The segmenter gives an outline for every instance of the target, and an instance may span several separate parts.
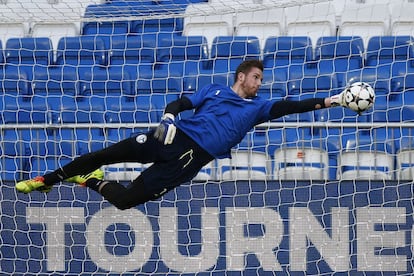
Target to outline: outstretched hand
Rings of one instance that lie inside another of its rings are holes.
[[[332,107],[339,106],[347,107],[346,100],[345,102],[345,97],[346,89],[340,93],[336,95],[330,97],[330,103]]]
[[[176,126],[174,125],[174,121],[175,117],[172,113],[167,113],[162,116],[161,121],[156,130],[154,134],[154,136],[157,140],[165,145],[170,144],[173,142],[176,132]]]

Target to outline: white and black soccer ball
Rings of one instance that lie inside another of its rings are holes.
[[[345,92],[345,102],[347,107],[359,114],[371,108],[375,101],[375,93],[373,88],[368,83],[362,82],[355,82],[348,86]]]

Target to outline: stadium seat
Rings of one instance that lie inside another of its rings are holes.
[[[329,141],[338,148],[341,148],[345,144],[347,140],[353,138],[355,134],[358,130],[362,134],[370,134],[369,130],[363,129],[357,129],[357,123],[367,123],[371,122],[372,118],[371,113],[364,113],[360,115],[353,111],[347,108],[337,107],[331,108],[323,109],[315,113],[317,122],[322,122],[327,124],[327,127],[324,127],[313,129],[311,138],[314,137],[329,138]],[[335,127],[328,125],[331,123],[338,125]]]
[[[83,36],[68,37],[64,37],[59,40],[58,44],[58,48],[56,62],[57,65],[66,65],[79,66],[80,70],[87,67],[91,65],[107,65],[107,53],[103,39],[99,37],[91,35],[92,36]]]
[[[282,36],[280,37],[269,37],[266,41],[263,56],[263,61],[264,67],[269,69],[283,71],[287,79],[290,79],[289,75],[291,71],[297,71],[302,72],[307,63],[313,60],[313,50],[310,38],[306,36]]]
[[[175,17],[172,15],[167,18],[153,19],[133,20],[131,23],[132,27],[131,28],[131,32],[136,33],[150,33],[169,32],[175,35],[181,35],[183,28],[183,18],[179,17]]]
[[[201,36],[174,36],[170,37],[163,37],[157,47],[157,58],[156,77],[162,77],[175,76],[182,77],[187,72],[195,75],[209,67],[209,55],[207,47],[207,41],[205,37]]]
[[[2,139],[0,142],[0,154],[2,157],[0,160],[0,176],[2,180],[7,180],[14,181],[17,179],[24,179],[23,173],[27,171],[27,168],[29,164],[28,159],[26,156],[25,147],[25,141],[26,143],[28,138],[24,139],[24,133],[30,137],[27,130],[7,129],[2,130]]]
[[[414,10],[414,3],[405,1],[399,1],[393,5],[391,9],[390,24],[391,24],[390,29],[390,34],[394,36],[414,36],[414,30],[413,26],[414,22],[414,15],[412,11]]]
[[[354,4],[345,6],[341,17],[338,29],[338,36],[358,36],[362,37],[364,43],[364,47],[367,47],[369,39],[373,36],[378,36],[387,35],[389,31],[390,12],[387,4]]]
[[[246,180],[265,180],[270,178],[271,172],[270,166],[271,162],[269,158],[265,152],[260,152],[248,150],[243,150],[239,149],[237,150],[232,150],[232,158],[220,159],[218,161],[218,175],[219,179],[223,181]]]
[[[286,78],[287,80],[286,72],[277,68],[273,69],[265,68],[263,72],[263,79],[262,84],[258,92],[258,96],[268,99],[284,99],[287,95],[287,85]]]
[[[33,138],[29,143],[25,144],[26,148],[26,156],[30,157],[28,168],[30,178],[47,173],[63,166],[72,161],[74,154],[74,143],[71,141],[56,141],[52,140],[48,137],[43,137],[43,139]]]
[[[288,87],[288,99],[299,100],[308,98],[319,97],[329,97],[334,95],[338,93],[338,81],[335,74],[319,74],[315,73],[307,75],[302,74],[307,74],[305,69],[303,72],[299,72],[293,71],[290,75],[290,80],[288,80],[287,89]]]
[[[43,124],[50,123],[51,114],[45,101],[39,101],[35,102],[30,100],[23,100],[19,98],[15,97],[14,101],[8,100],[4,105],[4,109],[2,112],[3,120],[5,124],[34,124],[39,123]]]
[[[403,138],[399,141],[398,150],[396,156],[396,175],[398,180],[405,180],[412,181],[414,174],[414,142],[413,138],[414,132],[412,128],[410,128],[410,135],[402,137]]]
[[[122,102],[117,104],[113,103],[108,109],[105,114],[105,121],[108,123],[154,123],[159,122],[160,118],[160,114],[158,113],[156,107],[149,101],[145,101],[140,100],[135,102]]]
[[[0,41],[2,41],[4,46],[6,44],[8,39],[11,38],[22,38],[27,36],[29,28],[27,23],[25,22],[21,22],[15,21],[17,22],[4,22],[0,23]]]
[[[184,14],[184,18],[183,35],[187,36],[198,35],[205,36],[207,40],[208,46],[210,52],[213,40],[217,36],[229,36],[233,35],[233,13],[220,11],[222,3],[215,4],[213,3],[198,3],[196,4],[189,4],[186,9]]]
[[[96,4],[92,4],[87,5],[84,11],[84,18],[105,18],[118,17],[122,17],[133,16],[134,12],[129,4],[129,1],[112,1]]]
[[[131,34],[127,35],[117,35],[111,36],[111,42],[109,54],[109,65],[116,70],[127,72],[131,79],[151,79],[155,77],[154,73],[156,58],[156,41],[150,36],[139,34]],[[137,87],[133,87],[133,90],[136,91]]]
[[[394,94],[395,93],[401,95],[401,105],[413,105],[414,103],[413,90],[414,92],[414,71],[410,71],[403,75],[396,77],[392,78],[391,83],[391,88]]]
[[[67,37],[78,36],[81,34],[80,29],[80,23],[74,23],[76,22],[71,23],[55,22],[37,22],[32,25],[31,31],[31,37],[46,37],[50,39],[52,44],[52,48],[54,52],[53,62],[57,61],[56,60],[56,56],[59,40],[63,37]]]
[[[40,97],[44,97],[47,101],[49,106],[54,110],[64,102],[74,102],[75,97],[79,94],[80,87],[79,77],[75,66],[50,66],[45,70],[38,70],[34,71],[33,79],[31,84],[32,94]]]
[[[390,64],[397,61],[404,61],[406,62],[410,59],[414,57],[414,44],[413,46],[414,37],[410,36],[374,36],[369,39],[366,54],[366,66],[376,66],[384,64]]]
[[[333,150],[327,146],[330,144],[317,140],[298,140],[294,142],[292,141],[285,145],[282,145],[280,148],[276,149],[273,155],[274,167],[273,178],[279,180],[325,180],[329,179],[330,160],[329,159],[329,152]]]
[[[27,74],[27,78],[31,80],[33,76],[33,72],[39,70],[46,70],[47,66],[53,63],[53,54],[51,42],[49,38],[33,38],[25,37],[23,38],[10,38],[7,42],[4,49],[5,59],[5,70],[9,72],[12,71],[22,72],[23,71]]]
[[[109,108],[113,102],[119,102],[121,96],[133,94],[133,81],[127,71],[122,71],[117,68],[93,66],[91,71],[87,71],[84,75],[80,76],[80,85],[77,95],[79,97],[87,97],[95,105],[103,105]]]
[[[285,34],[285,16],[284,9],[280,8],[256,9],[253,6],[250,11],[239,12],[235,14],[235,29],[234,36],[255,36],[259,39],[260,49],[263,51],[266,39],[272,36],[280,36]]]
[[[153,64],[156,60],[155,56],[156,42],[151,39],[153,38],[148,36],[137,34],[130,34],[128,35],[116,35],[112,36],[111,41],[109,57],[109,61],[110,65],[135,65],[145,63]]]
[[[291,36],[309,36],[312,43],[312,47],[315,47],[318,38],[324,36],[336,36],[336,17],[335,8],[332,2],[322,2],[318,3],[305,5],[299,5],[285,8],[286,20],[286,35]]]
[[[325,36],[319,38],[316,43],[315,50],[315,59],[317,72],[321,74],[335,74],[337,77],[339,86],[344,86],[344,76],[346,72],[361,69],[364,65],[364,57],[363,55],[365,51],[362,38],[358,36],[354,37],[336,36]]]
[[[92,21],[88,22],[84,22],[82,26],[82,35],[98,35],[106,40],[110,40],[110,35],[118,35],[120,34],[125,35],[131,33],[131,25],[129,21]]]
[[[17,64],[38,65],[42,65],[46,66],[51,64],[52,58],[52,47],[50,39],[46,38],[31,38],[25,37],[23,38],[10,38],[7,42],[4,49],[7,64]]]
[[[212,64],[212,68],[213,74],[218,73],[235,72],[238,65],[243,61],[249,59],[259,59],[261,51],[259,41],[257,37],[251,36],[246,37],[242,36],[216,36],[213,41],[212,46],[211,54]]]
[[[386,141],[379,141],[374,138],[358,137],[355,139],[350,139],[345,142],[344,148],[340,153],[338,157],[338,172],[337,177],[341,180],[394,180],[394,156],[392,150],[392,145]]]

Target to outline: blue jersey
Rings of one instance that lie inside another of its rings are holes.
[[[230,157],[230,150],[242,140],[248,131],[258,124],[270,120],[270,111],[274,102],[257,97],[246,99],[240,97],[229,87],[216,84],[210,84],[188,97],[195,109],[194,115],[189,118],[182,119],[176,122],[176,126],[189,136],[199,145],[210,154],[216,158],[223,158]]]

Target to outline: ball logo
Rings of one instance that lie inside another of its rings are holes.
[[[136,141],[141,144],[145,143],[147,140],[147,136],[144,134],[142,134],[136,137]]]

